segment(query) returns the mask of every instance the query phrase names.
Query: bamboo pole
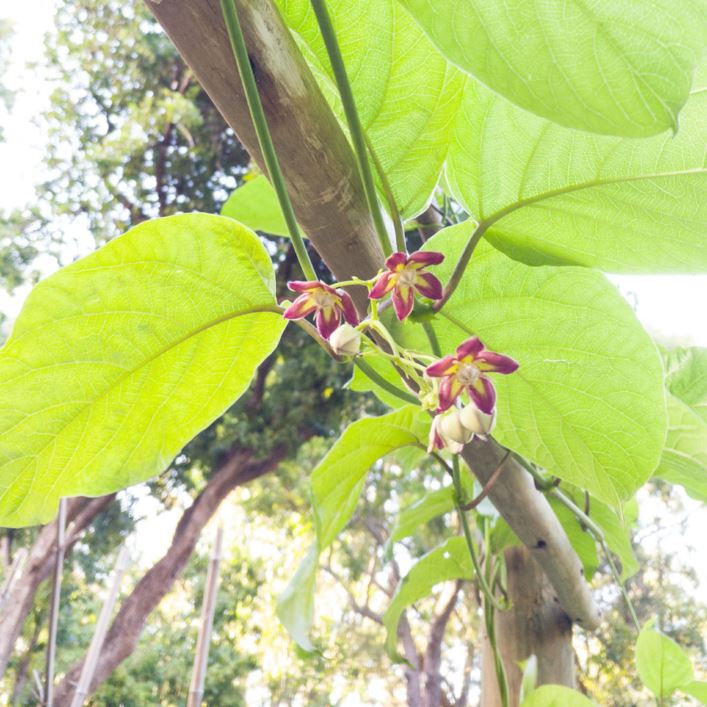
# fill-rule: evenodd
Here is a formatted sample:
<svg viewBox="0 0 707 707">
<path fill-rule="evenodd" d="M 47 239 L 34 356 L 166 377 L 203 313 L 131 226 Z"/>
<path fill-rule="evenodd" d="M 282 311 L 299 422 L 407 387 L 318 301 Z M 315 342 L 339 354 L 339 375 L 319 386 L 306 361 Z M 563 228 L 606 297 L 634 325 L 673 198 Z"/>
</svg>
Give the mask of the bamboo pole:
<svg viewBox="0 0 707 707">
<path fill-rule="evenodd" d="M 44 695 L 44 706 L 52 707 L 53 703 L 54 678 L 56 646 L 63 565 L 65 553 L 65 538 L 67 507 L 67 499 L 60 499 L 57 522 L 56 548 L 49 616 L 49 630 L 46 660 Z"/>
<path fill-rule="evenodd" d="M 187 707 L 200 707 L 202 701 L 206 671 L 216 603 L 220 562 L 222 557 L 223 535 L 223 526 L 218 526 L 208 569 L 201 614 L 199 632 Z"/>
<path fill-rule="evenodd" d="M 71 703 L 71 707 L 81 707 L 89 693 L 91 684 L 116 602 L 123 576 L 128 564 L 129 554 L 127 547 L 123 545 L 120 550 L 114 568 L 110 589 L 100 613 L 92 639 L 83 664 L 78 684 Z"/>
</svg>

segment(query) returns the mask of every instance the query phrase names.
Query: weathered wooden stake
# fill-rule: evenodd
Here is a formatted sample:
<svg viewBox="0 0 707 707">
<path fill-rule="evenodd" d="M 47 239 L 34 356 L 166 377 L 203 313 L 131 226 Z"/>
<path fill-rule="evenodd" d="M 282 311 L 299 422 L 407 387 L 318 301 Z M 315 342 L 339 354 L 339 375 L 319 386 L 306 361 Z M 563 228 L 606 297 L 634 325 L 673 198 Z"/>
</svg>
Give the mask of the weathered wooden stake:
<svg viewBox="0 0 707 707">
<path fill-rule="evenodd" d="M 57 522 L 56 548 L 49 616 L 49 631 L 47 648 L 44 693 L 44 706 L 52 707 L 53 701 L 54 675 L 57 633 L 60 604 L 61 586 L 63 566 L 65 551 L 65 539 L 67 504 L 66 499 L 60 499 Z"/>
<path fill-rule="evenodd" d="M 187 707 L 200 707 L 203 695 L 205 678 L 216 603 L 220 563 L 222 556 L 223 534 L 223 527 L 219 526 L 217 530 L 207 575 L 200 621 L 200 626 Z"/>
<path fill-rule="evenodd" d="M 75 693 L 71 703 L 71 707 L 81 707 L 89 693 L 97 662 L 101 652 L 110 621 L 118 596 L 123 576 L 129 562 L 129 553 L 127 548 L 124 544 L 120 550 L 114 568 L 110 589 L 102 608 L 96 626 L 82 669 Z"/>
</svg>

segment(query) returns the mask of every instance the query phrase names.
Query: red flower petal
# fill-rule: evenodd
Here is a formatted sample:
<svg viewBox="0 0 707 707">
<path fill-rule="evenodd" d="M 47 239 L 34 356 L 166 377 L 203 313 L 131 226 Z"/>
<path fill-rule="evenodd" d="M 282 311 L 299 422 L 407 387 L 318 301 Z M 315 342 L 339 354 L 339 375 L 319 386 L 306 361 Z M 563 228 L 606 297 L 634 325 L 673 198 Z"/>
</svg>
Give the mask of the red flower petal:
<svg viewBox="0 0 707 707">
<path fill-rule="evenodd" d="M 480 376 L 475 383 L 467 388 L 471 398 L 480 410 L 488 415 L 492 415 L 495 405 L 496 399 L 496 395 L 494 387 L 490 380 L 484 376 Z"/>
<path fill-rule="evenodd" d="M 416 264 L 419 267 L 423 267 L 431 265 L 437 265 L 444 261 L 445 256 L 441 253 L 432 251 L 417 251 L 408 257 L 408 262 Z"/>
<path fill-rule="evenodd" d="M 370 299 L 377 300 L 382 298 L 388 294 L 393 288 L 396 282 L 396 278 L 392 272 L 383 272 L 378 278 L 368 295 Z"/>
<path fill-rule="evenodd" d="M 454 356 L 448 355 L 430 365 L 426 369 L 427 374 L 432 377 L 441 377 L 449 375 L 455 372 L 457 367 L 457 362 Z"/>
<path fill-rule="evenodd" d="M 324 283 L 314 280 L 316 281 L 288 281 L 287 285 L 289 289 L 295 292 L 302 293 L 309 292 L 321 288 Z"/>
<path fill-rule="evenodd" d="M 414 302 L 414 295 L 411 287 L 395 287 L 393 290 L 392 298 L 394 309 L 399 320 L 401 321 L 408 317 L 413 310 Z"/>
<path fill-rule="evenodd" d="M 314 304 L 310 295 L 305 293 L 296 298 L 293 302 L 283 313 L 284 318 L 291 320 L 301 319 L 309 315 L 317 309 L 316 305 Z"/>
<path fill-rule="evenodd" d="M 461 360 L 467 357 L 475 358 L 484 348 L 483 344 L 478 337 L 472 337 L 462 343 L 456 350 L 458 360 Z"/>
<path fill-rule="evenodd" d="M 391 271 L 395 271 L 399 267 L 406 264 L 408 261 L 408 257 L 405 253 L 401 252 L 394 252 L 386 259 L 385 263 L 385 267 Z"/>
<path fill-rule="evenodd" d="M 441 381 L 439 389 L 439 406 L 436 412 L 442 412 L 450 408 L 456 399 L 464 389 L 454 376 L 447 376 Z"/>
<path fill-rule="evenodd" d="M 337 293 L 341 299 L 341 310 L 346 321 L 346 322 L 355 327 L 359 322 L 358 314 L 352 299 L 348 293 L 343 290 L 339 289 Z"/>
<path fill-rule="evenodd" d="M 430 273 L 424 272 L 418 272 L 416 277 L 415 288 L 419 294 L 430 299 L 437 300 L 441 298 L 443 294 L 443 289 L 441 284 L 437 277 Z"/>
<path fill-rule="evenodd" d="M 474 363 L 481 371 L 490 372 L 494 372 L 504 374 L 509 374 L 518 369 L 519 365 L 514 359 L 505 355 L 491 351 L 482 351 L 476 358 Z"/>
<path fill-rule="evenodd" d="M 339 311 L 333 307 L 328 307 L 323 309 L 318 309 L 316 316 L 316 326 L 321 336 L 328 340 L 332 333 L 338 328 L 340 319 Z"/>
</svg>

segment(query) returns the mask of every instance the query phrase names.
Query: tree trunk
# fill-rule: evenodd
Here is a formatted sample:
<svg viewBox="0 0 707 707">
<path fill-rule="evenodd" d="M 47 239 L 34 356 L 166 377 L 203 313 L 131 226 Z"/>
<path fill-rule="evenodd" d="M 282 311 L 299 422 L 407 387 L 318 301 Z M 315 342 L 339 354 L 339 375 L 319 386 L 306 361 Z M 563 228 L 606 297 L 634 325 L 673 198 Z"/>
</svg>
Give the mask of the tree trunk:
<svg viewBox="0 0 707 707">
<path fill-rule="evenodd" d="M 296 215 L 315 248 L 338 279 L 370 276 L 382 266 L 383 260 L 350 146 L 272 0 L 237 0 L 239 13 L 264 108 Z M 262 168 L 263 163 L 217 0 L 144 0 L 225 119 Z M 515 498 L 514 490 L 532 488 L 532 480 L 520 465 L 509 458 L 506 471 L 497 482 L 491 500 L 526 545 L 533 548 L 539 537 L 547 541 L 548 550 L 538 557 L 555 587 L 564 609 L 587 629 L 595 628 L 600 620 L 586 583 L 577 571 L 581 565 L 560 525 L 542 494 L 523 493 L 524 505 Z M 491 441 L 478 441 L 465 449 L 465 459 L 482 481 L 488 464 L 491 474 L 498 464 L 499 447 Z M 539 528 L 553 533 L 547 538 L 534 534 Z M 353 287 L 359 306 L 365 297 Z"/>
<path fill-rule="evenodd" d="M 25 620 L 32 606 L 35 595 L 39 586 L 49 575 L 52 570 L 57 533 L 57 522 L 54 521 L 41 529 L 29 552 L 21 574 L 14 583 L 4 603 L 0 617 L 0 677 L 4 673 Z M 92 499 L 76 498 L 68 500 L 67 521 L 70 525 L 66 535 L 66 543 L 67 551 L 76 543 L 85 529 L 115 498 L 115 493 L 107 496 Z"/>
<path fill-rule="evenodd" d="M 519 703 L 522 673 L 517 663 L 533 655 L 537 657 L 538 669 L 537 684 L 558 684 L 575 687 L 574 658 L 572 643 L 572 623 L 560 606 L 555 593 L 545 574 L 525 547 L 512 547 L 505 552 L 508 592 L 513 607 L 508 611 L 495 613 L 497 643 L 501 653 L 509 685 L 509 707 L 518 707 Z M 482 707 L 502 707 L 494 665 L 494 657 L 489 641 L 485 638 L 482 656 Z"/>
<path fill-rule="evenodd" d="M 284 444 L 269 455 L 265 460 L 254 461 L 250 453 L 237 451 L 230 453 L 220 468 L 213 474 L 204 488 L 189 508 L 185 510 L 175 530 L 171 545 L 163 557 L 149 569 L 122 604 L 111 625 L 104 643 L 104 648 L 98 660 L 88 694 L 93 693 L 101 683 L 109 677 L 118 665 L 134 651 L 148 617 L 170 590 L 186 566 L 196 546 L 202 530 L 215 513 L 226 496 L 235 488 L 272 471 L 285 456 L 286 450 Z M 69 704 L 79 678 L 83 664 L 82 659 L 70 669 L 56 688 L 55 697 L 57 705 Z"/>
</svg>

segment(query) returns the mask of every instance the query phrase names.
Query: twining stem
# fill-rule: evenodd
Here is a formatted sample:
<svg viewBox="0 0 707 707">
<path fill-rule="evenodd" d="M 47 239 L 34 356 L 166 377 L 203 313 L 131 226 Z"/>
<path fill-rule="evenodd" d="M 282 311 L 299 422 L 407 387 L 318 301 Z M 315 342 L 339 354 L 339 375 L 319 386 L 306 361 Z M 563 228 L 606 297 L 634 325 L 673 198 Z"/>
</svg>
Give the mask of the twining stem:
<svg viewBox="0 0 707 707">
<path fill-rule="evenodd" d="M 460 283 L 466 269 L 476 247 L 480 241 L 486 229 L 486 225 L 479 224 L 471 235 L 467 242 L 447 284 L 444 289 L 443 296 L 434 304 L 433 309 L 437 312 L 441 310 L 454 293 Z"/>
<path fill-rule="evenodd" d="M 479 584 L 481 590 L 486 602 L 499 611 L 504 611 L 507 607 L 500 603 L 488 584 L 479 560 L 475 545 L 466 514 L 463 508 L 464 494 L 461 479 L 460 467 L 458 455 L 454 455 L 452 459 L 452 475 L 455 494 L 455 506 L 461 522 L 466 543 Z"/>
<path fill-rule="evenodd" d="M 364 137 L 367 147 L 380 181 L 394 227 L 396 246 L 397 251 L 402 252 L 406 252 L 406 247 L 403 220 L 399 210 L 389 181 L 381 163 L 368 136 L 364 132 Z"/>
<path fill-rule="evenodd" d="M 627 607 L 636 631 L 640 632 L 641 628 L 635 609 L 617 568 L 611 551 L 607 543 L 603 532 L 589 516 L 558 488 L 553 484 L 548 484 L 534 468 L 523 460 L 514 455 L 531 475 L 536 483 L 547 495 L 551 496 L 571 511 L 579 522 L 590 532 L 601 546 L 608 563 L 612 576 L 619 588 Z"/>
<path fill-rule="evenodd" d="M 498 646 L 495 630 L 495 621 L 494 608 L 484 601 L 483 609 L 487 636 L 494 656 L 494 664 L 501 701 L 503 707 L 508 707 L 509 703 L 509 689 L 507 677 L 502 655 Z M 491 567 L 491 554 L 487 552 L 484 564 L 484 569 L 487 582 L 491 587 L 495 587 L 497 580 L 497 567 Z M 490 541 L 489 526 L 487 522 L 484 522 L 484 533 L 486 546 L 490 548 Z"/>
<path fill-rule="evenodd" d="M 317 278 L 298 225 L 268 127 L 259 94 L 234 0 L 220 0 L 221 9 L 240 77 L 243 84 L 250 113 L 269 176 L 274 188 L 300 265 L 307 280 L 316 280 Z"/>
<path fill-rule="evenodd" d="M 363 130 L 360 121 L 349 81 L 334 29 L 327 9 L 325 0 L 310 0 L 312 5 L 327 51 L 341 99 L 358 164 L 368 205 L 384 253 L 387 257 L 392 251 L 387 232 L 378 203 L 375 186 L 368 158 Z"/>
<path fill-rule="evenodd" d="M 364 360 L 360 358 L 354 358 L 354 363 L 366 376 L 380 387 L 404 401 L 408 403 L 419 404 L 418 398 L 410 393 L 399 388 L 381 376 Z"/>
</svg>

